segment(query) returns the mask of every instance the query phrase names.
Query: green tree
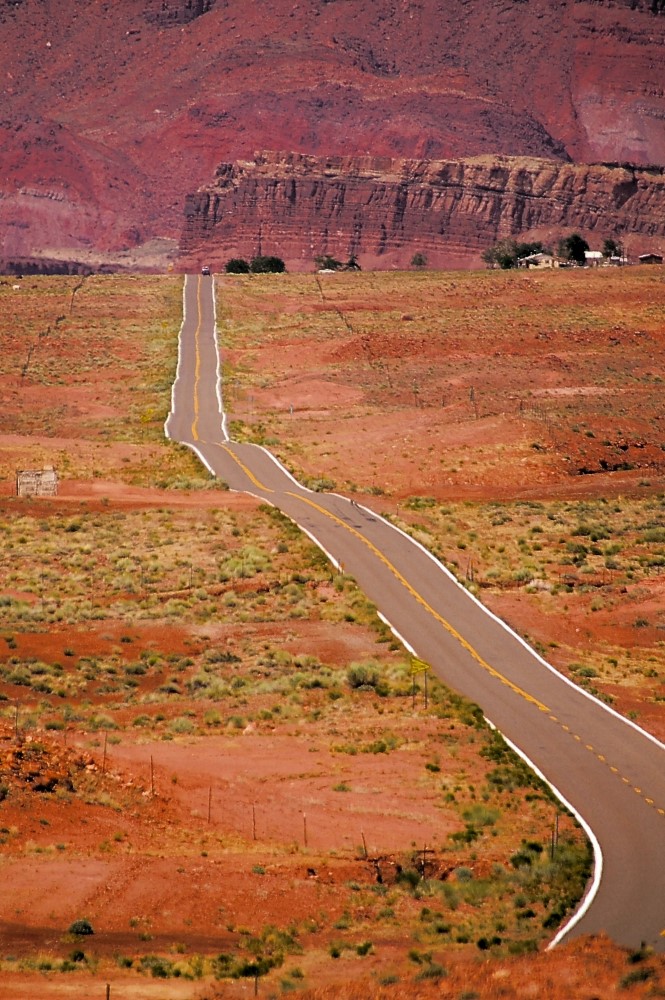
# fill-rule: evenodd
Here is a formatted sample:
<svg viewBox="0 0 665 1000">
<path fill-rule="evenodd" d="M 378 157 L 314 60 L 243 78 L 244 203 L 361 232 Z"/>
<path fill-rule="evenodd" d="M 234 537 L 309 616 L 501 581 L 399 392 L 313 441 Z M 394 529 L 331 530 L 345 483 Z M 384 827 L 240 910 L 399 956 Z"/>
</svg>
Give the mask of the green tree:
<svg viewBox="0 0 665 1000">
<path fill-rule="evenodd" d="M 520 259 L 535 253 L 546 252 L 541 241 L 530 242 L 519 242 L 512 238 L 506 238 L 488 249 L 483 253 L 482 258 L 489 267 L 508 269 L 516 267 Z"/>
<path fill-rule="evenodd" d="M 225 270 L 227 273 L 246 274 L 250 272 L 250 265 L 247 260 L 240 258 L 233 258 L 226 261 Z"/>
<path fill-rule="evenodd" d="M 515 259 L 515 245 L 513 240 L 503 240 L 498 243 L 486 249 L 482 254 L 482 258 L 488 267 L 506 269 L 513 267 Z"/>
<path fill-rule="evenodd" d="M 559 243 L 558 250 L 559 256 L 566 260 L 580 264 L 585 264 L 585 251 L 589 251 L 589 245 L 585 239 L 578 233 L 573 233 L 568 236 L 561 239 Z"/>
<path fill-rule="evenodd" d="M 412 256 L 411 262 L 411 266 L 417 269 L 422 269 L 426 267 L 427 263 L 427 259 L 426 255 L 419 251 Z"/>
<path fill-rule="evenodd" d="M 603 244 L 602 253 L 605 258 L 609 258 L 615 256 L 623 257 L 623 249 L 620 243 L 612 238 L 606 238 Z"/>
<path fill-rule="evenodd" d="M 286 270 L 284 261 L 280 258 L 275 256 L 266 256 L 260 255 L 253 258 L 250 264 L 250 271 L 255 274 L 274 273 L 282 273 Z"/>
</svg>

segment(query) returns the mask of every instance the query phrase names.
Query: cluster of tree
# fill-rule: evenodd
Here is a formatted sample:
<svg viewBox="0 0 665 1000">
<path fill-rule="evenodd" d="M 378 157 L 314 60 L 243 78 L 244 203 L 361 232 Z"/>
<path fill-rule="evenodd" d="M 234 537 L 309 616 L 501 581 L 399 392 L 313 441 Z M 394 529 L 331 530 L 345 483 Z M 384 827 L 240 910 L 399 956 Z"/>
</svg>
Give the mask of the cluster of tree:
<svg viewBox="0 0 665 1000">
<path fill-rule="evenodd" d="M 585 253 L 590 249 L 587 241 L 577 233 L 574 233 L 561 239 L 558 245 L 558 254 L 560 258 L 574 263 L 581 264 L 585 264 Z M 603 241 L 602 253 L 603 257 L 607 259 L 616 256 L 623 257 L 623 248 L 621 244 L 613 238 L 609 237 Z"/>
<path fill-rule="evenodd" d="M 606 238 L 603 244 L 602 253 L 605 258 L 616 257 L 623 257 L 624 253 L 623 246 L 618 242 L 612 238 Z"/>
<path fill-rule="evenodd" d="M 286 270 L 284 261 L 280 258 L 275 256 L 267 256 L 259 255 L 248 261 L 242 258 L 232 258 L 227 261 L 225 265 L 225 273 L 242 274 L 251 274 L 282 273 Z"/>
<path fill-rule="evenodd" d="M 488 266 L 504 269 L 510 269 L 516 267 L 519 259 L 538 253 L 547 253 L 552 252 L 539 241 L 531 242 L 520 242 L 508 237 L 483 252 L 482 258 Z"/>
<path fill-rule="evenodd" d="M 558 256 L 563 260 L 571 263 L 583 265 L 585 262 L 585 254 L 589 249 L 589 244 L 579 233 L 574 233 L 561 239 L 558 245 Z"/>
<path fill-rule="evenodd" d="M 482 258 L 488 266 L 497 268 L 506 269 L 517 267 L 519 260 L 537 253 L 552 253 L 551 249 L 544 246 L 541 241 L 531 242 L 520 242 L 509 238 L 501 241 L 484 252 Z M 581 265 L 585 264 L 585 254 L 589 249 L 589 243 L 578 233 L 572 233 L 560 239 L 557 246 L 557 256 L 562 261 Z M 612 238 L 606 238 L 603 244 L 602 254 L 606 258 L 623 255 L 623 249 L 620 243 Z"/>
<path fill-rule="evenodd" d="M 317 270 L 344 271 L 353 270 L 357 271 L 361 269 L 356 256 L 352 255 L 346 263 L 342 262 L 330 255 L 326 254 L 322 254 L 315 258 L 315 263 Z"/>
<path fill-rule="evenodd" d="M 13 260 L 7 260 L 0 258 L 0 274 L 14 275 L 21 277 L 25 275 L 79 275 L 88 276 L 94 273 L 94 269 L 88 265 L 77 261 L 56 260 L 47 258 L 39 259 L 22 258 Z M 108 265 L 103 265 L 98 269 L 99 273 L 110 273 L 113 269 Z"/>
</svg>

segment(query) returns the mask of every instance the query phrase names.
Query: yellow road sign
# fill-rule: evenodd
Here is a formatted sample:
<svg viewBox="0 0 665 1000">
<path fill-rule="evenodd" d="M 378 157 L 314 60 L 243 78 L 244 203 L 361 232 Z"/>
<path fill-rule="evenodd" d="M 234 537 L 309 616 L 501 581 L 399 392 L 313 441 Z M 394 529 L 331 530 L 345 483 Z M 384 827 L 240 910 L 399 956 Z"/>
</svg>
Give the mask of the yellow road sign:
<svg viewBox="0 0 665 1000">
<path fill-rule="evenodd" d="M 413 674 L 423 673 L 428 671 L 431 669 L 430 665 L 420 659 L 414 658 L 411 662 L 411 668 L 410 672 Z"/>
</svg>

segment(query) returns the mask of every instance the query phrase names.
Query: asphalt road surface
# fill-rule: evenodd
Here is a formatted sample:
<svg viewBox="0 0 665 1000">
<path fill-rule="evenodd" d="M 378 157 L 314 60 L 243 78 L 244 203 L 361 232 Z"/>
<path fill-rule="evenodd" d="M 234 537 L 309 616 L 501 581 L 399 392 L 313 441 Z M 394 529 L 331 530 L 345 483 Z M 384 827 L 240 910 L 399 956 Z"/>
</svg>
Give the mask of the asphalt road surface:
<svg viewBox="0 0 665 1000">
<path fill-rule="evenodd" d="M 262 447 L 230 442 L 226 432 L 219 378 L 221 368 L 215 330 L 214 283 L 211 277 L 186 278 L 178 371 L 166 432 L 169 437 L 193 448 L 207 467 L 233 490 L 249 492 L 276 506 L 308 532 L 339 565 L 354 578 L 417 657 L 427 662 L 447 685 L 479 704 L 487 717 L 528 760 L 581 819 L 594 840 L 596 859 L 594 878 L 577 913 L 554 940 L 604 931 L 620 944 L 637 948 L 643 943 L 665 952 L 665 746 L 567 681 L 455 582 L 451 575 L 421 547 L 370 510 L 335 494 L 314 493 L 300 486 Z"/>
</svg>

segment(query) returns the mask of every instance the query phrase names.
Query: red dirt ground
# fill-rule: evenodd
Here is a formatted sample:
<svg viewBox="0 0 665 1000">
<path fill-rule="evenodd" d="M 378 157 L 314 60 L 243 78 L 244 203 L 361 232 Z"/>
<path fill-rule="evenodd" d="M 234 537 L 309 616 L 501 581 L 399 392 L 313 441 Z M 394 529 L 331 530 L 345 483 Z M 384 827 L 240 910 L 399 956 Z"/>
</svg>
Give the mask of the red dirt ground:
<svg viewBox="0 0 665 1000">
<path fill-rule="evenodd" d="M 1 803 L 0 998 L 103 997 L 109 982 L 112 998 L 213 1000 L 254 995 L 254 980 L 214 982 L 156 978 L 118 967 L 116 956 L 167 955 L 172 962 L 233 949 L 245 931 L 298 924 L 305 950 L 258 983 L 259 997 L 294 991 L 313 998 L 547 998 L 561 1000 L 663 995 L 665 959 L 626 953 L 603 937 L 528 956 L 490 956 L 473 945 L 448 948 L 412 936 L 412 915 L 384 928 L 368 895 L 377 873 L 363 857 L 362 839 L 390 873 L 392 860 L 426 844 L 439 844 L 455 824 L 426 768 L 436 744 L 445 778 L 481 786 L 485 771 L 471 742 L 439 747 L 441 721 L 407 706 L 385 720 L 382 703 L 343 700 L 322 727 L 310 710 L 281 723 L 257 713 L 243 728 L 205 731 L 200 701 L 183 699 L 109 708 L 118 698 L 86 690 L 80 699 L 113 714 L 120 730 L 94 731 L 75 720 L 62 731 L 28 730 L 18 745 L 13 732 L 15 699 L 20 698 L 18 721 L 37 706 L 40 697 L 13 688 L 0 729 L 0 764 L 8 769 L 19 744 L 27 757 L 12 771 L 11 794 Z M 442 381 L 427 382 L 429 365 L 439 363 L 416 335 L 392 347 L 388 337 L 363 367 L 344 367 L 364 357 L 362 341 L 262 344 L 259 368 L 274 375 L 272 384 L 237 397 L 235 416 L 267 415 L 277 436 L 296 445 L 285 457 L 308 473 L 385 491 L 362 501 L 415 521 L 424 513 L 407 511 L 403 502 L 415 491 L 445 501 L 645 494 L 638 479 L 650 476 L 649 495 L 663 489 L 662 471 L 655 467 L 571 477 L 560 446 L 541 453 L 529 447 L 542 428 L 541 418 L 521 418 L 510 371 L 536 345 L 532 340 L 506 364 L 480 352 L 467 369 L 466 344 L 460 343 Z M 336 669 L 376 653 L 376 635 L 360 623 L 303 617 L 232 623 L 221 610 L 215 621 L 143 620 L 140 616 L 12 630 L 20 657 L 62 662 L 71 645 L 74 665 L 87 656 L 129 664 L 143 651 L 199 658 L 212 646 L 270 643 L 295 655 L 305 653 Z M 0 523 L 140 512 L 171 511 L 174 520 L 221 511 L 249 524 L 258 509 L 255 500 L 221 492 L 141 488 L 105 477 L 64 479 L 57 500 L 17 501 L 10 480 L 2 484 Z M 573 616 L 559 604 L 545 620 L 536 595 L 516 590 L 483 594 L 489 604 L 517 628 L 543 640 L 577 627 L 591 646 L 611 627 L 613 644 L 635 647 L 634 607 L 622 627 L 580 608 Z M 76 438 L 73 419 L 63 438 L 12 433 L 0 437 L 5 469 L 27 456 L 79 449 L 84 463 L 100 442 Z M 484 842 L 475 862 L 476 876 L 544 826 L 535 813 L 519 813 L 527 827 Z M 390 755 L 333 753 L 334 744 L 369 740 L 388 725 L 404 742 Z M 347 949 L 334 961 L 327 951 L 347 910 L 352 911 L 355 941 L 374 939 L 374 950 L 364 958 Z M 99 393 L 88 384 L 67 383 L 67 407 L 83 416 L 107 390 L 99 372 Z M 150 458 L 153 444 L 104 443 L 104 469 L 120 468 L 128 454 Z M 620 688 L 622 710 L 634 705 L 662 738 L 663 713 L 632 689 Z M 407 956 L 411 947 L 431 951 L 448 973 L 435 981 L 416 977 L 422 967 Z M 632 396 L 623 433 L 644 433 L 652 402 Z M 14 384 L 4 419 L 18 418 L 34 389 Z M 196 731 L 167 738 L 165 725 L 191 709 Z M 65 934 L 72 920 L 88 917 L 97 933 L 83 942 Z M 660 606 L 663 580 L 652 576 L 640 609 Z M 78 947 L 92 960 L 64 974 L 55 968 Z M 477 383 L 487 373 L 479 417 L 469 405 L 469 386 Z M 151 730 L 131 725 L 139 711 L 166 717 Z M 540 367 L 534 368 L 532 390 L 554 392 Z M 445 472 L 432 471 L 431 445 L 445 455 Z M 418 303 L 407 295 L 397 314 L 415 314 Z M 593 376 L 572 362 L 579 389 Z M 378 382 L 392 399 L 379 413 Z M 35 780 L 50 782 L 51 792 L 34 791 Z M 305 974 L 303 980 L 284 977 L 296 966 Z M 275 693 L 260 703 L 266 709 L 281 700 Z M 414 371 L 420 398 L 413 404 Z M 639 633 L 648 645 L 658 634 Z M 146 694 L 158 686 L 149 675 Z"/>
</svg>

